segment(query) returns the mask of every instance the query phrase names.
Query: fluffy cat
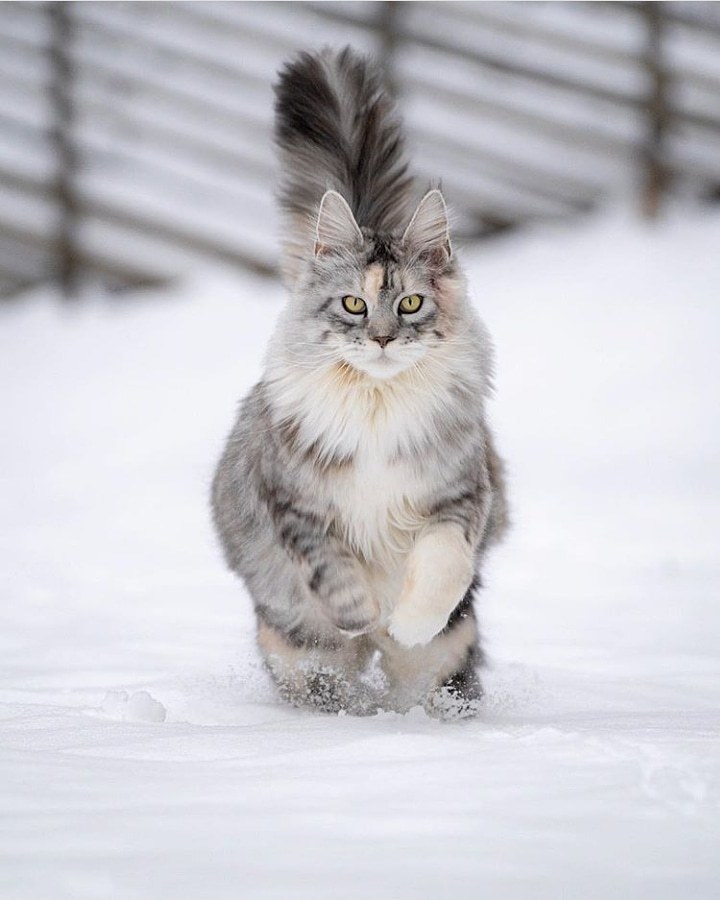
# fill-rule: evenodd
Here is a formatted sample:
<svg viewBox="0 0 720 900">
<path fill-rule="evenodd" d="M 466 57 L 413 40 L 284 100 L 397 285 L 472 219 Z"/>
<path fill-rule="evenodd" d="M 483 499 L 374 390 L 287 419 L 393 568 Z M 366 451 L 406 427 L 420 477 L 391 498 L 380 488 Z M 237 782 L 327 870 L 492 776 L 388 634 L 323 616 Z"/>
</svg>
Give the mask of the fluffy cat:
<svg viewBox="0 0 720 900">
<path fill-rule="evenodd" d="M 243 579 L 255 605 L 258 645 L 282 696 L 291 702 L 330 711 L 370 712 L 378 703 L 361 676 L 375 655 L 384 674 L 384 708 L 404 709 L 421 702 L 434 715 L 475 712 L 481 693 L 477 669 L 482 660 L 473 601 L 484 551 L 504 530 L 506 519 L 503 471 L 485 416 L 492 352 L 484 329 L 468 301 L 463 277 L 451 247 L 446 207 L 440 190 L 429 190 L 415 208 L 400 124 L 371 64 L 348 48 L 338 53 L 302 54 L 282 71 L 276 90 L 276 136 L 282 163 L 281 207 L 285 215 L 283 271 L 290 295 L 268 349 L 263 377 L 244 400 L 214 478 L 212 493 L 214 520 L 228 565 Z"/>
</svg>

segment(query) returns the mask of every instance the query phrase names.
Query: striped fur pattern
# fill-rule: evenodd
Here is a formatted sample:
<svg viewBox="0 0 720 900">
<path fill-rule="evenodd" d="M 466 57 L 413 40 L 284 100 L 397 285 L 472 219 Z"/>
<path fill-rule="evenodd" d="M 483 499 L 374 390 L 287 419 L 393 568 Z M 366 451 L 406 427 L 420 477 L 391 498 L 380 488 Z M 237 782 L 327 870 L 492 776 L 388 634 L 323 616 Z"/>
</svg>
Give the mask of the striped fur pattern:
<svg viewBox="0 0 720 900">
<path fill-rule="evenodd" d="M 290 296 L 268 349 L 263 377 L 245 399 L 215 474 L 212 496 L 214 519 L 228 565 L 243 579 L 254 602 L 258 623 L 258 644 L 282 695 L 290 702 L 332 711 L 369 712 L 379 704 L 402 710 L 421 701 L 431 713 L 443 716 L 474 711 L 480 695 L 478 631 L 473 602 L 485 549 L 503 534 L 507 518 L 502 464 L 486 420 L 485 403 L 490 388 L 491 348 L 486 332 L 467 299 L 464 278 L 451 248 L 446 207 L 441 192 L 431 189 L 413 210 L 408 208 L 406 166 L 396 120 L 369 64 L 347 49 L 339 54 L 303 55 L 283 71 L 277 91 L 277 132 L 285 168 L 284 207 L 290 212 L 288 241 L 296 248 L 288 270 Z M 378 650 L 386 690 L 381 698 L 367 688 L 362 674 Z"/>
</svg>

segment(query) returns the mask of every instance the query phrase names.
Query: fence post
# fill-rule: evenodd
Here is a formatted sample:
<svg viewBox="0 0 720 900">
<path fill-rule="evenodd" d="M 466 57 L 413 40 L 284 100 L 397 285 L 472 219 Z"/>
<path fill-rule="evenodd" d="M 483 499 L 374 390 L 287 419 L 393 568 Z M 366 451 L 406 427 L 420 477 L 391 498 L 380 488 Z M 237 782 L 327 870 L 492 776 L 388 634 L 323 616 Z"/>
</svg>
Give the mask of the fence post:
<svg viewBox="0 0 720 900">
<path fill-rule="evenodd" d="M 54 150 L 56 166 L 54 190 L 57 212 L 54 271 L 56 279 L 65 298 L 70 299 L 76 295 L 78 286 L 77 229 L 78 210 L 76 196 L 76 176 L 78 165 L 77 154 L 72 136 L 74 115 L 73 93 L 72 28 L 73 3 L 69 2 L 52 2 L 49 6 L 51 25 L 51 35 L 49 51 L 51 66 L 50 97 L 53 120 L 51 126 L 51 142 Z"/>
<path fill-rule="evenodd" d="M 656 218 L 660 211 L 663 196 L 668 187 L 669 174 L 664 161 L 664 152 L 668 121 L 667 95 L 668 91 L 668 77 L 664 62 L 663 51 L 664 13 L 660 2 L 643 2 L 641 7 L 646 26 L 646 46 L 644 61 L 650 84 L 647 105 L 647 132 L 642 156 L 643 182 L 641 205 L 643 215 L 649 219 Z"/>
<path fill-rule="evenodd" d="M 385 86 L 392 98 L 397 96 L 397 83 L 395 78 L 394 61 L 398 43 L 398 21 L 401 5 L 393 0 L 384 0 L 379 6 L 376 26 L 379 38 L 379 62 L 383 73 Z"/>
</svg>

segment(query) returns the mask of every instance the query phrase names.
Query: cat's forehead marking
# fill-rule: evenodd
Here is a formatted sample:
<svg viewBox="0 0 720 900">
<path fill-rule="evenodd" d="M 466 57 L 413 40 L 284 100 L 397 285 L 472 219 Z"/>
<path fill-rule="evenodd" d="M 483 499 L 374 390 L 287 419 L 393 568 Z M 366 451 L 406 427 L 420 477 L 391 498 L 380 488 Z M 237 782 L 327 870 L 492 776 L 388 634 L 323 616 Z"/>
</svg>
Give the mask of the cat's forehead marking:
<svg viewBox="0 0 720 900">
<path fill-rule="evenodd" d="M 385 267 L 380 263 L 373 263 L 365 269 L 362 288 L 363 292 L 363 298 L 369 305 L 373 306 L 377 305 L 380 292 L 385 282 L 386 276 Z"/>
</svg>

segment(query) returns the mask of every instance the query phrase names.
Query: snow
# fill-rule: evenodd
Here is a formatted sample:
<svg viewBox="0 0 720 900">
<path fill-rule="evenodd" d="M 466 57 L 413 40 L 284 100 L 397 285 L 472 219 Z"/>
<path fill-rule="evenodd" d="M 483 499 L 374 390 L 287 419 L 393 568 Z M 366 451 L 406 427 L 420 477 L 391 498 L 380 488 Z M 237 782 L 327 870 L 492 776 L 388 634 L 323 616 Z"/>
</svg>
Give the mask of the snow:
<svg viewBox="0 0 720 900">
<path fill-rule="evenodd" d="M 129 695 L 127 691 L 108 691 L 101 706 L 101 711 L 111 718 L 134 721 L 161 722 L 165 721 L 167 714 L 165 707 L 151 696 L 148 691 L 139 691 Z"/>
<path fill-rule="evenodd" d="M 213 269 L 166 290 L 110 300 L 93 291 L 78 305 L 63 306 L 45 290 L 0 308 L 0 573 L 0 793 L 4 815 L 0 840 L 0 896 L 5 900 L 101 898 L 388 898 L 476 896 L 503 898 L 710 897 L 720 887 L 720 665 L 718 661 L 720 481 L 717 398 L 720 321 L 720 217 L 672 215 L 662 226 L 647 228 L 620 213 L 572 228 L 527 232 L 467 254 L 473 294 L 498 346 L 497 393 L 491 412 L 509 466 L 514 529 L 506 544 L 493 552 L 480 605 L 489 660 L 486 707 L 478 720 L 444 725 L 417 711 L 361 719 L 319 716 L 280 706 L 254 651 L 252 619 L 243 589 L 224 568 L 210 528 L 206 497 L 211 473 L 239 396 L 254 382 L 283 295 L 273 282 Z"/>
</svg>

